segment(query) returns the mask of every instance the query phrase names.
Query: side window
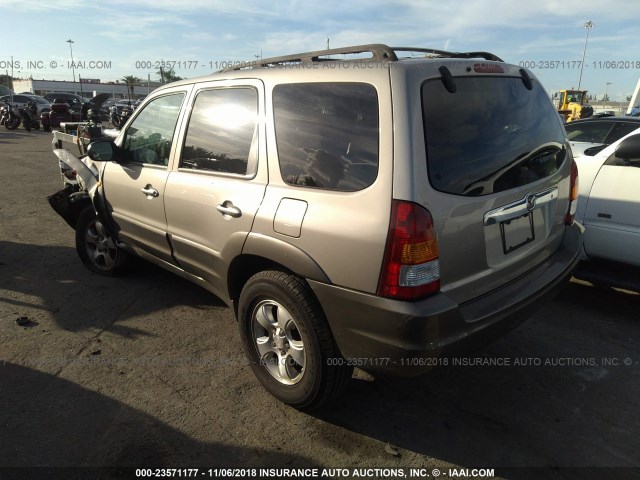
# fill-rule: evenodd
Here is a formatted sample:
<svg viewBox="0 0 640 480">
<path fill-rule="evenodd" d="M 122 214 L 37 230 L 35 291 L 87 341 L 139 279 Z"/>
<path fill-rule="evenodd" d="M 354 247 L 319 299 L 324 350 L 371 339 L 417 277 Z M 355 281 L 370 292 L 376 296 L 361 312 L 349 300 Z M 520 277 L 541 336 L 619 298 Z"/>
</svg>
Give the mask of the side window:
<svg viewBox="0 0 640 480">
<path fill-rule="evenodd" d="M 611 124 L 607 122 L 587 122 L 578 125 L 574 128 L 570 125 L 566 126 L 568 138 L 571 141 L 576 141 L 594 143 L 604 143 L 606 137 L 611 128 Z"/>
<path fill-rule="evenodd" d="M 197 94 L 189 122 L 180 164 L 180 168 L 245 175 L 255 172 L 257 157 L 255 150 L 257 134 L 258 92 L 252 87 L 229 87 L 202 91 Z"/>
<path fill-rule="evenodd" d="M 283 84 L 275 87 L 273 93 L 273 103 L 278 154 L 282 177 L 285 182 L 292 185 L 343 191 L 356 191 L 366 188 L 374 182 L 378 172 L 379 128 L 379 114 L 377 93 L 374 87 L 368 84 L 352 83 L 312 83 L 308 84 Z"/>
<path fill-rule="evenodd" d="M 614 125 L 611 131 L 607 136 L 604 143 L 611 144 L 632 132 L 640 127 L 640 122 L 638 123 L 618 123 Z"/>
<path fill-rule="evenodd" d="M 124 143 L 125 157 L 126 161 L 136 163 L 168 166 L 170 152 L 178 117 L 185 93 L 176 93 L 156 98 L 143 109 L 126 131 Z"/>
</svg>

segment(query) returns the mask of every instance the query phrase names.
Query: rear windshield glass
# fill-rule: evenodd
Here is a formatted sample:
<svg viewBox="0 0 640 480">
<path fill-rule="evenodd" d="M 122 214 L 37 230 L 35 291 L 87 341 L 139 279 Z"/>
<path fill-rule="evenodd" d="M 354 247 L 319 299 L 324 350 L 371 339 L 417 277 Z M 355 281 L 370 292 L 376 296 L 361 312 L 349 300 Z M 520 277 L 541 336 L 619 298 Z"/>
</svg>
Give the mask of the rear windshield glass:
<svg viewBox="0 0 640 480">
<path fill-rule="evenodd" d="M 460 77 L 454 79 L 456 90 L 453 94 L 445 88 L 441 79 L 427 80 L 422 87 L 422 101 L 429 179 L 434 188 L 443 192 L 468 196 L 486 195 L 519 187 L 549 176 L 557 172 L 567 155 L 564 132 L 556 112 L 543 88 L 534 80 L 532 90 L 526 89 L 520 77 Z"/>
</svg>

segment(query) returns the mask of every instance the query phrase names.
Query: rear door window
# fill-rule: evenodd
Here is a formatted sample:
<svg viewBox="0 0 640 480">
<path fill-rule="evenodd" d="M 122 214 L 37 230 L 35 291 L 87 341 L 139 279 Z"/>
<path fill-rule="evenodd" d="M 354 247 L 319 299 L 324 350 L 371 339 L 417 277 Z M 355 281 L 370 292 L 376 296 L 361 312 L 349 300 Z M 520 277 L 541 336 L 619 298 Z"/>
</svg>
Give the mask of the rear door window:
<svg viewBox="0 0 640 480">
<path fill-rule="evenodd" d="M 422 104 L 429 179 L 432 186 L 441 192 L 469 196 L 485 195 L 519 187 L 552 175 L 557 172 L 566 157 L 565 134 L 557 114 L 543 88 L 534 80 L 532 90 L 528 90 L 520 77 L 488 77 L 455 77 L 456 91 L 452 94 L 445 88 L 440 78 L 425 81 L 422 86 Z"/>
<path fill-rule="evenodd" d="M 343 191 L 356 191 L 366 188 L 376 180 L 378 169 L 379 122 L 377 93 L 373 85 L 358 83 L 311 83 L 307 84 L 286 84 L 275 86 L 273 93 L 273 102 L 276 137 L 282 180 L 291 185 Z"/>
</svg>

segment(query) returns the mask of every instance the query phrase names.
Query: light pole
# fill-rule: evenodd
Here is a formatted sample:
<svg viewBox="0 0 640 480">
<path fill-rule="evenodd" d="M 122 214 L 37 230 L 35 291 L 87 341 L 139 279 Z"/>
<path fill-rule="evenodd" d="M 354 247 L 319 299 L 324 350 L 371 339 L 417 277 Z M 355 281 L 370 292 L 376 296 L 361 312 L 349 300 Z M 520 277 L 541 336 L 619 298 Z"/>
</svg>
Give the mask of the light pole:
<svg viewBox="0 0 640 480">
<path fill-rule="evenodd" d="M 608 87 L 612 84 L 611 82 L 607 82 L 606 85 L 605 94 L 604 99 L 603 99 L 605 103 L 604 106 L 606 108 L 609 98 L 608 100 Z"/>
<path fill-rule="evenodd" d="M 586 53 L 588 38 L 590 29 L 594 28 L 595 24 L 591 21 L 588 21 L 583 25 L 587 32 L 586 35 L 585 43 L 581 65 L 580 72 L 579 82 L 578 86 L 578 90 L 580 90 L 583 70 Z"/>
<path fill-rule="evenodd" d="M 70 45 L 71 59 L 72 72 L 73 76 L 73 80 L 74 94 L 78 93 L 77 92 L 76 90 L 75 79 L 75 67 L 73 57 L 72 44 L 76 42 L 70 39 L 66 41 Z"/>
</svg>

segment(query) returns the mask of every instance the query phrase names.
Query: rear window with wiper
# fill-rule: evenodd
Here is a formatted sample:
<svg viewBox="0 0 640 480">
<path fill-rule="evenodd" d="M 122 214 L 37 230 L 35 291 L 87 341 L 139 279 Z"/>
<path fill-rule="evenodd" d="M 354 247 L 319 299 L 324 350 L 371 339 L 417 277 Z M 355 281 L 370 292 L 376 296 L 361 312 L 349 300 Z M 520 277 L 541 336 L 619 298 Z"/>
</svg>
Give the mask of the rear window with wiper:
<svg viewBox="0 0 640 480">
<path fill-rule="evenodd" d="M 567 155 L 564 132 L 557 114 L 544 90 L 537 81 L 533 81 L 532 90 L 527 89 L 521 77 L 454 77 L 455 92 L 451 93 L 440 78 L 425 81 L 422 86 L 422 105 L 429 178 L 431 184 L 435 189 L 448 193 L 469 196 L 485 195 L 519 187 L 552 175 L 558 171 Z"/>
</svg>

